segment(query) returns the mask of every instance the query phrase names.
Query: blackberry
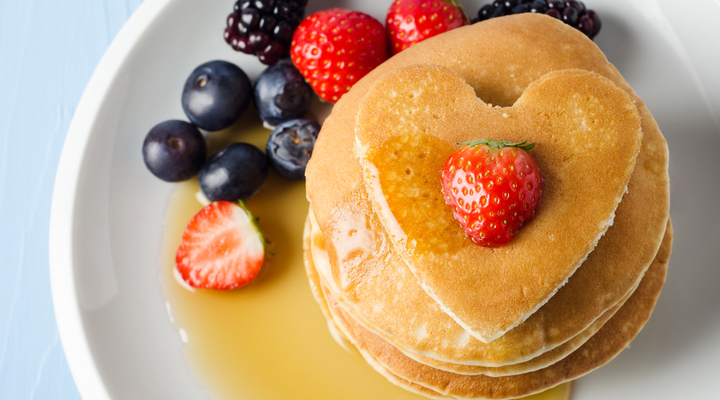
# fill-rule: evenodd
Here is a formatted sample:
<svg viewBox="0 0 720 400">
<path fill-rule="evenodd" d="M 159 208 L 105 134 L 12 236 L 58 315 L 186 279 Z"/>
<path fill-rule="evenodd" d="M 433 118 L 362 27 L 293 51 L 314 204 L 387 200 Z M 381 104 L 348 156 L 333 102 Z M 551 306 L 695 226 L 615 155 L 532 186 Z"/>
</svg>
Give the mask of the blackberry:
<svg viewBox="0 0 720 400">
<path fill-rule="evenodd" d="M 483 21 L 489 19 L 507 15 L 529 12 L 536 13 L 543 13 L 558 19 L 582 32 L 591 39 L 597 35 L 601 27 L 601 21 L 597 14 L 592 9 L 587 9 L 585 5 L 582 1 L 570 0 L 496 0 L 491 3 L 486 4 L 479 9 L 477 18 L 473 19 L 473 23 Z"/>
<path fill-rule="evenodd" d="M 228 15 L 224 36 L 225 41 L 234 49 L 243 53 L 256 55 L 261 62 L 267 65 L 276 64 L 280 59 L 289 55 L 290 45 L 294 31 L 302 20 L 308 0 L 239 0 L 234 5 L 234 11 Z"/>
</svg>

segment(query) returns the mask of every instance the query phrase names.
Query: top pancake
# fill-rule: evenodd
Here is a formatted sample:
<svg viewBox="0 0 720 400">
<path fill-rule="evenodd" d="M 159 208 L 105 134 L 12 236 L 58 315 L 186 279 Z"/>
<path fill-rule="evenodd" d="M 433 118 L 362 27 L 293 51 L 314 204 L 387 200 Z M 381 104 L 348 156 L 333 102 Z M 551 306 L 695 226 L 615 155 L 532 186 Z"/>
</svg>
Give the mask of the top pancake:
<svg viewBox="0 0 720 400">
<path fill-rule="evenodd" d="M 512 108 L 491 107 L 479 100 L 461 76 L 443 67 L 428 65 L 416 65 L 396 69 L 377 80 L 361 102 L 356 123 L 357 152 L 362 162 L 366 189 L 395 249 L 408 265 L 428 294 L 464 328 L 481 341 L 490 342 L 528 318 L 560 288 L 587 257 L 613 220 L 615 211 L 626 189 L 641 142 L 640 117 L 630 97 L 605 77 L 583 70 L 566 70 L 549 73 L 530 85 Z M 534 218 L 507 244 L 498 248 L 480 247 L 467 238 L 442 195 L 442 168 L 448 158 L 461 146 L 456 144 L 478 139 L 517 142 L 528 140 L 537 144 L 531 152 L 543 176 L 542 204 Z M 526 166 L 517 164 L 505 174 L 522 174 Z M 513 213 L 512 204 L 497 212 Z M 494 196 L 489 202 L 502 201 Z"/>
<path fill-rule="evenodd" d="M 663 234 L 669 206 L 667 171 L 667 147 L 649 111 L 596 46 L 581 33 L 572 28 L 545 16 L 525 14 L 495 19 L 455 30 L 420 43 L 402 52 L 370 73 L 336 104 L 330 117 L 326 120 L 307 170 L 307 189 L 318 223 L 325 234 L 330 234 L 328 222 L 332 215 L 344 215 L 344 208 L 361 206 L 353 197 L 362 187 L 362 176 L 359 163 L 351 162 L 355 131 L 355 120 L 360 99 L 366 94 L 371 84 L 381 76 L 397 67 L 424 62 L 446 66 L 458 73 L 472 86 L 479 97 L 488 102 L 504 106 L 512 105 L 530 83 L 550 71 L 573 68 L 595 71 L 612 80 L 633 98 L 642 117 L 643 145 L 628 187 L 629 192 L 618 207 L 614 224 L 593 253 L 603 252 L 602 260 L 610 264 L 625 262 L 629 273 L 604 277 L 601 290 L 605 295 L 590 300 L 607 309 L 631 290 L 654 257 Z M 564 306 L 569 316 L 576 312 L 570 298 Z M 372 213 L 372 209 L 365 209 L 361 212 Z"/>
</svg>

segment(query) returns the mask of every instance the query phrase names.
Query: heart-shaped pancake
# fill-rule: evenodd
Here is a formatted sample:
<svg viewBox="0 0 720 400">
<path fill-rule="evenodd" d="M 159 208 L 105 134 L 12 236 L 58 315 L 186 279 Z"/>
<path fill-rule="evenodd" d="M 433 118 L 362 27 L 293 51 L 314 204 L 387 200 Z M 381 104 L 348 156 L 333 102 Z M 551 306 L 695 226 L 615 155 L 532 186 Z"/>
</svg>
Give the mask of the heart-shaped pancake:
<svg viewBox="0 0 720 400">
<path fill-rule="evenodd" d="M 376 81 L 361 102 L 356 122 L 356 153 L 362 161 L 366 189 L 395 249 L 418 279 L 421 285 L 443 310 L 475 337 L 484 342 L 492 341 L 525 320 L 551 297 L 583 262 L 613 221 L 614 213 L 627 187 L 641 143 L 640 117 L 631 98 L 610 80 L 592 72 L 573 70 L 553 72 L 531 83 L 512 107 L 493 107 L 481 101 L 461 76 L 443 67 L 431 65 L 415 65 L 394 70 Z M 506 246 L 494 249 L 475 246 L 465 235 L 442 196 L 440 171 L 446 159 L 459 147 L 455 144 L 480 138 L 517 142 L 529 140 L 537 144 L 532 153 L 545 180 L 542 203 L 535 218 Z"/>
</svg>

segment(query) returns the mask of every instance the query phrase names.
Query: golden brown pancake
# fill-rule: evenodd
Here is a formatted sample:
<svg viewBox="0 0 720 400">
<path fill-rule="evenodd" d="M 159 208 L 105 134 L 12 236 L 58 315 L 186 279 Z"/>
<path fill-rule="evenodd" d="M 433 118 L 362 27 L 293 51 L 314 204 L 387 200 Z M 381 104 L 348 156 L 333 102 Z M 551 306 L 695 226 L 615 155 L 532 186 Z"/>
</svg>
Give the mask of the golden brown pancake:
<svg viewBox="0 0 720 400">
<path fill-rule="evenodd" d="M 304 263 L 312 293 L 315 299 L 323 310 L 323 314 L 328 318 L 328 325 L 332 329 L 340 329 L 330 314 L 328 303 L 321 288 L 322 284 L 315 267 L 310 249 L 311 243 L 310 219 L 308 215 L 304 228 L 303 247 Z M 444 395 L 425 387 L 408 381 L 408 380 L 401 378 L 389 371 L 378 362 L 374 360 L 369 353 L 366 357 L 369 364 L 378 372 L 385 377 L 392 383 L 414 393 L 422 395 L 429 398 L 443 399 L 452 397 Z M 567 389 L 565 399 L 568 400 L 572 389 Z M 348 327 L 346 323 L 342 327 L 344 328 Z"/>
<path fill-rule="evenodd" d="M 477 98 L 474 91 L 461 76 L 443 67 L 419 64 L 393 70 L 376 81 L 361 102 L 356 123 L 357 152 L 363 165 L 366 190 L 395 250 L 404 260 L 425 290 L 445 312 L 473 336 L 484 342 L 491 342 L 529 317 L 558 290 L 584 261 L 613 221 L 615 211 L 627 187 L 641 143 L 640 118 L 631 98 L 606 77 L 583 70 L 565 70 L 548 73 L 530 85 L 512 107 L 490 107 Z M 531 152 L 543 176 L 542 204 L 534 218 L 506 245 L 496 248 L 478 246 L 468 238 L 442 195 L 442 169 L 447 159 L 466 142 L 482 138 L 519 143 L 528 140 L 537 144 Z M 512 205 L 497 212 L 513 213 Z"/>
<path fill-rule="evenodd" d="M 410 352 L 393 341 L 394 337 L 390 336 L 363 320 L 347 302 L 337 298 L 330 292 L 343 310 L 347 314 L 364 328 L 388 341 L 392 341 L 394 346 L 408 357 L 431 367 L 450 372 L 466 375 L 476 375 L 481 374 L 489 376 L 496 376 L 515 375 L 544 368 L 563 358 L 583 344 L 605 324 L 626 301 L 629 295 L 597 319 L 586 329 L 569 340 L 526 361 L 518 363 L 495 367 L 458 364 L 443 361 Z M 329 290 L 326 284 L 321 284 L 323 290 Z M 313 254 L 322 250 L 312 249 Z M 318 277 L 323 282 L 325 280 Z"/>
<path fill-rule="evenodd" d="M 351 341 L 371 363 L 378 362 L 389 371 L 399 377 L 433 390 L 442 394 L 460 398 L 478 398 L 495 399 L 512 398 L 535 393 L 581 376 L 607 363 L 626 347 L 642 328 L 650 316 L 664 283 L 672 241 L 672 230 L 670 227 L 666 232 L 662 245 L 653 262 L 636 290 L 621 309 L 591 338 L 583 346 L 560 361 L 544 369 L 524 374 L 501 377 L 490 377 L 482 375 L 461 375 L 435 369 L 422 364 L 409 358 L 390 344 L 364 328 L 345 313 L 331 297 L 326 297 L 329 302 L 331 312 L 335 320 L 347 333 Z"/>
<path fill-rule="evenodd" d="M 353 230 L 339 223 L 345 215 L 372 213 L 372 209 L 357 199 L 363 186 L 360 165 L 352 161 L 356 115 L 359 102 L 377 78 L 398 67 L 420 63 L 443 65 L 458 73 L 475 89 L 475 93 L 484 101 L 495 105 L 510 106 L 517 100 L 528 85 L 546 73 L 557 70 L 578 68 L 596 72 L 612 80 L 634 99 L 642 119 L 643 144 L 625 196 L 616 213 L 615 224 L 607 232 L 595 250 L 566 286 L 550 300 L 559 299 L 571 283 L 577 280 L 580 287 L 591 288 L 606 295 L 597 297 L 579 291 L 576 298 L 568 297 L 559 302 L 566 311 L 568 320 L 584 320 L 589 324 L 602 312 L 588 312 L 586 307 L 574 308 L 574 302 L 593 304 L 598 310 L 608 310 L 631 290 L 655 255 L 664 231 L 669 201 L 667 175 L 667 146 L 647 108 L 595 45 L 574 29 L 546 17 L 527 14 L 495 19 L 447 33 L 419 44 L 401 53 L 368 75 L 335 105 L 332 115 L 325 123 L 307 173 L 308 195 L 313 204 L 319 225 L 327 239 L 337 232 L 348 232 Z M 615 274 L 581 275 L 593 258 L 598 258 L 598 267 L 622 265 L 626 268 Z M 346 268 L 344 277 L 361 276 L 360 272 L 376 270 L 357 268 Z M 359 290 L 354 294 L 361 300 L 372 295 Z M 339 253 L 330 242 L 327 248 L 334 258 Z M 346 279 L 349 288 L 362 279 Z M 425 349 L 446 351 L 430 344 Z M 542 313 L 547 307 L 543 307 L 534 314 Z"/>
<path fill-rule="evenodd" d="M 626 266 L 625 274 L 601 275 L 597 286 L 593 276 L 585 277 L 581 287 L 596 287 L 604 296 L 590 296 L 580 291 L 577 298 L 566 298 L 562 301 L 568 313 L 568 320 L 586 320 L 585 327 L 630 291 L 654 256 L 663 234 L 668 212 L 667 147 L 652 117 L 642 102 L 594 44 L 577 31 L 549 18 L 525 14 L 491 20 L 453 31 L 421 43 L 399 54 L 369 74 L 335 105 L 332 115 L 325 123 L 307 173 L 308 195 L 312 202 L 318 222 L 327 238 L 344 229 L 339 222 L 349 213 L 366 214 L 373 212 L 357 199 L 362 180 L 360 165 L 351 161 L 355 122 L 359 101 L 378 77 L 400 66 L 423 62 L 443 65 L 460 73 L 484 101 L 503 106 L 512 105 L 529 83 L 548 72 L 561 69 L 580 68 L 597 72 L 611 79 L 634 99 L 642 118 L 643 144 L 625 196 L 616 213 L 615 224 L 607 232 L 585 265 L 596 256 L 601 264 Z M 574 307 L 575 302 L 593 304 L 601 311 L 579 316 Z M 421 351 L 445 351 L 440 347 L 425 346 Z M 570 281 L 580 280 L 581 268 Z M 327 251 L 338 254 L 330 243 Z M 562 290 L 555 297 L 561 296 Z"/>
<path fill-rule="evenodd" d="M 563 338 L 558 332 L 563 328 L 576 326 L 574 322 L 563 320 L 564 310 L 555 307 L 552 299 L 548 304 L 524 323 L 501 338 L 488 344 L 470 338 L 462 328 L 440 310 L 437 306 L 414 281 L 414 277 L 399 259 L 395 264 L 384 263 L 391 255 L 380 252 L 373 259 L 360 262 L 347 261 L 358 268 L 352 274 L 366 277 L 350 293 L 360 293 L 365 300 L 357 298 L 349 299 L 345 298 L 346 291 L 330 291 L 344 309 L 368 330 L 390 341 L 409 357 L 436 368 L 463 374 L 511 375 L 545 367 L 561 358 L 581 345 L 605 323 L 625 301 L 627 296 L 581 332 L 574 335 L 567 335 L 565 342 L 536 339 L 552 333 L 555 339 Z M 415 339 L 418 327 L 423 328 L 428 336 L 425 340 L 443 344 L 447 347 L 452 346 L 451 340 L 443 338 L 443 334 L 451 339 L 463 335 L 467 343 L 459 349 L 474 352 L 496 360 L 510 355 L 527 354 L 521 358 L 514 358 L 517 363 L 493 364 L 486 366 L 459 364 L 430 357 L 420 352 L 412 351 L 404 346 L 408 336 Z M 328 260 L 323 238 L 316 224 L 312 224 L 313 244 L 311 249 L 318 271 Z M 426 318 L 417 324 L 409 318 L 415 317 L 408 309 L 427 307 Z M 366 232 L 357 227 L 356 234 L 349 238 L 356 238 L 355 243 L 359 247 L 364 239 L 373 236 L 372 231 Z M 555 344 L 539 350 L 535 347 L 542 342 Z M 355 255 L 360 258 L 369 257 L 367 253 L 363 255 L 356 251 Z M 334 279 L 326 273 L 323 282 Z M 355 221 L 361 216 L 354 216 L 347 221 Z M 371 261 L 376 270 L 366 267 Z M 387 332 L 388 321 L 394 322 Z M 561 291 L 566 291 L 573 286 L 568 285 Z M 396 296 L 397 292 L 403 292 L 404 296 Z M 541 331 L 543 327 L 549 331 L 545 334 Z M 374 326 L 373 322 L 380 323 L 379 327 Z M 309 218 L 313 221 L 311 208 Z M 366 227 L 377 226 L 377 222 Z M 347 281 L 357 280 L 348 277 Z M 351 226 L 364 225 L 356 223 Z M 337 282 L 331 286 L 339 286 Z M 582 302 L 577 307 L 582 308 Z"/>
<path fill-rule="evenodd" d="M 617 236 L 634 231 L 636 226 L 645 222 L 644 214 L 638 212 L 632 224 L 614 225 L 582 267 L 552 299 L 525 322 L 496 341 L 486 344 L 471 338 L 424 293 L 401 261 L 390 251 L 384 233 L 370 208 L 362 189 L 358 189 L 348 207 L 339 207 L 327 223 L 326 239 L 337 287 L 342 291 L 332 293 L 344 302 L 351 304 L 359 318 L 375 328 L 373 332 L 386 338 L 392 337 L 397 345 L 410 354 L 422 355 L 444 361 L 472 365 L 496 366 L 522 362 L 567 341 L 584 329 L 634 287 L 647 265 L 637 263 L 636 249 L 625 245 L 614 248 L 610 246 L 619 242 Z M 659 181 L 651 179 L 643 185 L 636 184 L 633 191 L 637 196 L 626 196 L 625 202 L 636 200 L 639 208 L 643 196 L 652 195 Z M 647 147 L 662 148 L 665 142 L 660 135 L 652 135 L 644 141 Z M 633 172 L 644 177 L 651 176 L 646 169 Z M 420 338 L 415 335 L 419 328 L 427 333 Z"/>
<path fill-rule="evenodd" d="M 335 321 L 329 309 L 328 302 L 325 297 L 320 278 L 314 264 L 311 250 L 312 242 L 310 219 L 308 215 L 304 226 L 303 239 L 303 257 L 305 269 L 308 276 L 310 289 L 323 314 L 328 322 L 328 326 L 331 331 L 331 336 L 337 340 L 334 330 L 341 335 L 343 339 L 347 340 L 346 334 L 341 330 L 347 327 L 344 323 L 341 328 Z M 368 362 L 376 371 L 387 378 L 390 382 L 407 390 L 430 398 L 441 399 L 451 398 L 450 396 L 442 395 L 435 391 L 401 378 L 389 371 L 379 363 L 373 360 Z M 323 245 L 319 242 L 317 245 Z"/>
</svg>

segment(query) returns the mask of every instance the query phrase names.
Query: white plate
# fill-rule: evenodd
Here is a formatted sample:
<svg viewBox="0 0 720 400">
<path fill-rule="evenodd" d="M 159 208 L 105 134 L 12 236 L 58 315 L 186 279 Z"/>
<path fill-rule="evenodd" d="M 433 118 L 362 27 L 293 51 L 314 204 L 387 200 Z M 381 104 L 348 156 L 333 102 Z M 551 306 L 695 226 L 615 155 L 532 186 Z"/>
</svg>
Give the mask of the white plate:
<svg viewBox="0 0 720 400">
<path fill-rule="evenodd" d="M 146 0 L 122 29 L 99 64 L 81 100 L 69 130 L 58 169 L 53 200 L 50 233 L 50 269 L 54 304 L 63 345 L 74 377 L 84 399 L 206 399 L 206 394 L 190 373 L 181 353 L 181 339 L 169 321 L 157 274 L 164 211 L 172 185 L 162 183 L 145 172 L 140 150 L 144 134 L 157 122 L 172 118 L 185 119 L 180 104 L 181 85 L 193 67 L 212 59 L 227 59 L 240 65 L 254 78 L 263 67 L 253 58 L 232 51 L 220 37 L 233 1 L 171 0 Z M 619 398 L 636 399 L 716 398 L 720 392 L 720 279 L 720 213 L 716 208 L 720 202 L 720 72 L 720 3 L 712 0 L 695 1 L 691 5 L 674 0 L 588 0 L 589 6 L 599 12 L 604 26 L 596 41 L 648 105 L 669 142 L 671 158 L 672 210 L 676 238 L 667 285 L 651 320 L 632 346 L 609 365 L 578 381 L 574 400 Z M 336 0 L 310 2 L 309 11 L 337 6 L 362 10 L 382 20 L 389 1 Z M 464 1 L 467 10 L 477 10 L 483 1 Z"/>
</svg>

